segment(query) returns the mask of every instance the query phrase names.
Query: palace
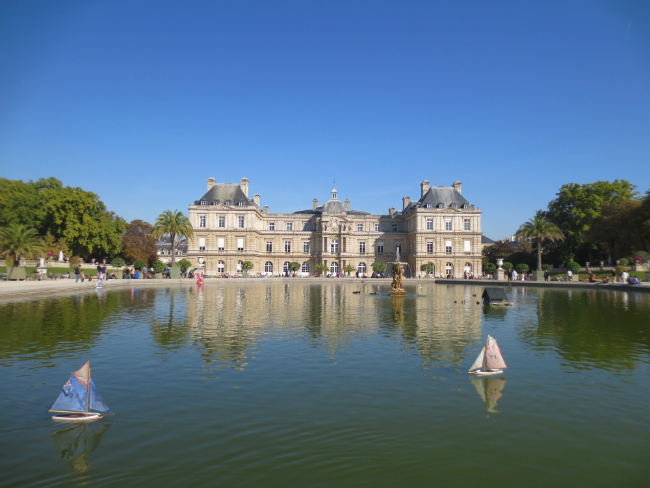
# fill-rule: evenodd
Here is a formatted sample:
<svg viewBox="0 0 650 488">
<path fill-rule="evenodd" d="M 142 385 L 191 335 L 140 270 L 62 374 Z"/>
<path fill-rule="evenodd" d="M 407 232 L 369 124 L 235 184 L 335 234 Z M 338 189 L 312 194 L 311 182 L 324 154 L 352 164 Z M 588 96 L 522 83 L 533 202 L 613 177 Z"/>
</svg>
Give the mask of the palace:
<svg viewBox="0 0 650 488">
<path fill-rule="evenodd" d="M 451 187 L 433 186 L 426 180 L 421 183 L 420 198 L 415 202 L 404 196 L 402 210 L 398 211 L 391 207 L 387 215 L 373 215 L 367 212 L 351 209 L 349 199 L 343 202 L 338 199 L 336 187 L 331 192 L 331 198 L 321 206 L 315 198 L 311 209 L 284 214 L 270 214 L 268 206 L 260 207 L 260 195 L 249 198 L 248 179 L 242 178 L 239 184 L 217 183 L 214 178 L 208 178 L 206 194 L 189 206 L 189 218 L 194 230 L 194 236 L 188 243 L 187 258 L 208 276 L 241 274 L 241 265 L 245 260 L 253 263 L 252 274 L 282 275 L 288 271 L 291 262 L 301 264 L 297 275 L 313 276 L 316 264 L 325 264 L 331 274 L 344 273 L 344 266 L 351 265 L 359 276 L 371 276 L 374 263 L 385 263 L 389 272 L 391 263 L 398 259 L 407 264 L 406 277 L 425 276 L 422 264 L 432 264 L 434 276 L 463 276 L 465 272 L 480 275 L 482 270 L 481 249 L 481 211 L 461 195 L 461 183 L 457 181 Z"/>
</svg>

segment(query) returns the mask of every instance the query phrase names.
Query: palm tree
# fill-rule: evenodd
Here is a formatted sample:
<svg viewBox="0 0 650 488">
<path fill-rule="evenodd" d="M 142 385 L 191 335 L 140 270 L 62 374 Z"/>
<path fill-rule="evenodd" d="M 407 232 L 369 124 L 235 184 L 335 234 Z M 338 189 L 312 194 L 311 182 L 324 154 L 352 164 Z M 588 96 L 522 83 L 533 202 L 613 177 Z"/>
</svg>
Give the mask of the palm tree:
<svg viewBox="0 0 650 488">
<path fill-rule="evenodd" d="M 555 224 L 551 222 L 538 212 L 533 219 L 521 225 L 515 235 L 518 240 L 535 240 L 537 244 L 537 270 L 541 271 L 541 256 L 542 242 L 545 240 L 555 241 L 564 239 L 564 235 L 560 229 Z"/>
<path fill-rule="evenodd" d="M 13 266 L 18 267 L 21 256 L 28 258 L 33 258 L 40 254 L 43 250 L 43 242 L 36 230 L 21 224 L 12 224 L 7 227 L 0 229 L 0 251 L 4 256 L 9 255 L 13 258 Z"/>
<path fill-rule="evenodd" d="M 188 218 L 184 216 L 182 212 L 166 210 L 161 214 L 158 217 L 152 230 L 152 236 L 157 239 L 159 239 L 166 234 L 169 234 L 171 239 L 172 267 L 175 267 L 175 257 L 174 246 L 176 237 L 183 238 L 193 238 L 193 228 Z"/>
</svg>

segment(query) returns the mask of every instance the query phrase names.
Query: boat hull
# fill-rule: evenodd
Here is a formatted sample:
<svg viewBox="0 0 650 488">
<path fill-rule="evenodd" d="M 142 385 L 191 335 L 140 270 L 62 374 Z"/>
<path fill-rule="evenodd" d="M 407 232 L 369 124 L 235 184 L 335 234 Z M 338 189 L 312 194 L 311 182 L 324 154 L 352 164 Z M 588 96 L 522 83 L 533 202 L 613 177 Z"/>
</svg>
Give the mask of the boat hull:
<svg viewBox="0 0 650 488">
<path fill-rule="evenodd" d="M 56 421 L 71 422 L 84 422 L 97 420 L 103 418 L 103 414 L 90 412 L 88 413 L 61 414 L 52 416 L 52 419 Z"/>
<path fill-rule="evenodd" d="M 495 369 L 491 370 L 477 370 L 473 372 L 475 375 L 482 376 L 487 376 L 491 375 L 502 374 L 504 370 L 500 369 Z"/>
</svg>

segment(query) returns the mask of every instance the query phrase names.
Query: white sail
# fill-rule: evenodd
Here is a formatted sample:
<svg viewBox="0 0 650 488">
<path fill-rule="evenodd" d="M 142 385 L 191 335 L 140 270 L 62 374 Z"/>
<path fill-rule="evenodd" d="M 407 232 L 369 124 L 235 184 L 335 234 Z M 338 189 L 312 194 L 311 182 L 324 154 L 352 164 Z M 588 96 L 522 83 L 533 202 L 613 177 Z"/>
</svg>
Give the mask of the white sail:
<svg viewBox="0 0 650 488">
<path fill-rule="evenodd" d="M 473 371 L 477 369 L 481 369 L 483 366 L 484 357 L 485 351 L 485 347 L 484 347 L 479 354 L 472 366 L 470 367 L 469 372 Z"/>
<path fill-rule="evenodd" d="M 507 367 L 503 358 L 500 350 L 495 339 L 488 335 L 486 347 L 485 352 L 485 369 L 490 370 L 507 368 Z"/>
</svg>

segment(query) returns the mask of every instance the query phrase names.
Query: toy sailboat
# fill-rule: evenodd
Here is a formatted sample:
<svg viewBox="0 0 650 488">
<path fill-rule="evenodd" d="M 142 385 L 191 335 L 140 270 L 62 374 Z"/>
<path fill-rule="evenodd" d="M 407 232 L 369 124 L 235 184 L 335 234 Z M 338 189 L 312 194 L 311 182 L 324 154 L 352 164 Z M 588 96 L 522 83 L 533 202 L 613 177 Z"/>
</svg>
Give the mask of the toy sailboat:
<svg viewBox="0 0 650 488">
<path fill-rule="evenodd" d="M 470 373 L 474 371 L 474 374 L 479 375 L 491 375 L 503 373 L 503 368 L 507 368 L 496 340 L 489 335 L 488 334 L 485 346 L 481 351 L 468 372 Z"/>
<path fill-rule="evenodd" d="M 104 414 L 112 414 L 109 408 L 103 400 L 90 377 L 90 367 L 88 361 L 83 367 L 72 373 L 68 381 L 65 383 L 59 396 L 49 411 L 56 414 L 52 418 L 53 420 L 64 421 L 87 421 L 96 420 L 102 418 Z"/>
</svg>

